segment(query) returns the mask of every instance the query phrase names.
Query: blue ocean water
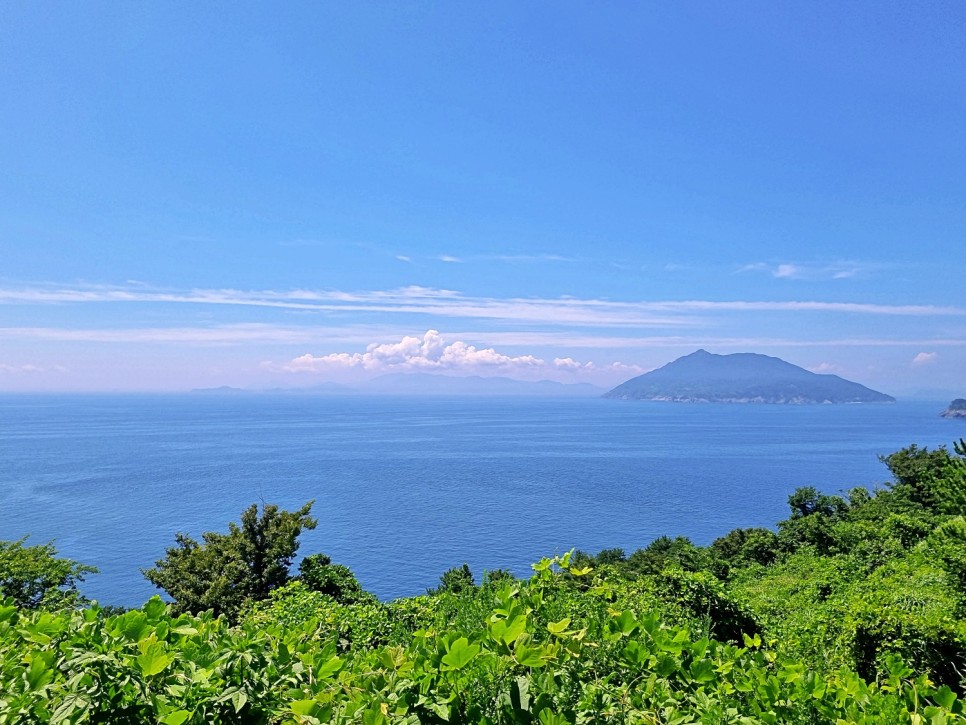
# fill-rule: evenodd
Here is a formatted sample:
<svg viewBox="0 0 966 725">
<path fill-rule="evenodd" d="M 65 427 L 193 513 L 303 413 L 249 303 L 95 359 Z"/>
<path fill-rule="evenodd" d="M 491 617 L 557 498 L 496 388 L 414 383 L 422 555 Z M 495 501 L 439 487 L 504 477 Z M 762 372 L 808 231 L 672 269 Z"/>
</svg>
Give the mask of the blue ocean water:
<svg viewBox="0 0 966 725">
<path fill-rule="evenodd" d="M 83 585 L 84 593 L 105 603 L 137 606 L 156 591 L 139 573 L 160 558 L 179 530 L 197 537 L 203 530 L 224 530 L 250 503 L 264 501 L 292 509 L 313 498 L 320 526 L 302 537 L 301 554 L 323 551 L 352 569 L 366 588 L 385 598 L 421 593 L 446 569 L 466 561 L 476 574 L 502 566 L 527 575 L 531 561 L 573 548 L 623 547 L 628 553 L 662 534 L 685 535 L 702 545 L 736 527 L 771 526 L 786 515 L 788 494 L 801 485 L 813 485 L 829 493 L 886 481 L 889 474 L 877 457 L 913 443 L 933 447 L 966 436 L 965 421 L 938 418 L 943 403 L 909 402 L 861 406 L 694 405 L 593 399 L 304 397 L 292 396 L 0 396 L 0 540 L 30 535 L 31 544 L 54 540 L 61 554 L 101 569 Z"/>
</svg>

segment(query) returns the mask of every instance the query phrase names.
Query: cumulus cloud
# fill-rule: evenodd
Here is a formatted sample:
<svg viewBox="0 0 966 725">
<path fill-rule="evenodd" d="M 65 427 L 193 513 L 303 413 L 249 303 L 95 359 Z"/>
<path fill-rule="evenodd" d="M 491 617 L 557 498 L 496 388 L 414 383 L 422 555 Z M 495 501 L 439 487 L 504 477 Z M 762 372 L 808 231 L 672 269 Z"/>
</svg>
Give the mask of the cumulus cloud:
<svg viewBox="0 0 966 725">
<path fill-rule="evenodd" d="M 459 340 L 449 342 L 436 330 L 428 330 L 422 337 L 406 336 L 397 342 L 369 344 L 364 352 L 340 352 L 323 355 L 303 354 L 276 368 L 284 371 L 298 373 L 337 373 L 341 371 L 356 371 L 374 374 L 392 372 L 430 372 L 459 375 L 503 376 L 537 379 L 544 377 L 558 378 L 575 373 L 620 372 L 640 372 L 640 367 L 618 363 L 600 367 L 591 362 L 581 362 L 568 357 L 548 361 L 533 355 L 509 355 L 490 348 L 481 348 Z"/>
<path fill-rule="evenodd" d="M 934 352 L 919 352 L 912 360 L 911 364 L 918 367 L 928 365 L 933 363 L 939 358 L 938 353 Z"/>
<path fill-rule="evenodd" d="M 512 371 L 542 369 L 546 367 L 545 361 L 532 355 L 516 356 L 505 355 L 491 348 L 480 349 L 462 341 L 446 342 L 437 330 L 429 330 L 422 337 L 406 336 L 396 343 L 373 343 L 368 345 L 365 352 L 345 353 L 335 353 L 319 356 L 308 354 L 297 357 L 283 367 L 291 372 L 315 372 L 340 368 L 359 369 L 367 371 L 424 371 L 478 373 L 488 371 L 492 374 Z"/>
</svg>

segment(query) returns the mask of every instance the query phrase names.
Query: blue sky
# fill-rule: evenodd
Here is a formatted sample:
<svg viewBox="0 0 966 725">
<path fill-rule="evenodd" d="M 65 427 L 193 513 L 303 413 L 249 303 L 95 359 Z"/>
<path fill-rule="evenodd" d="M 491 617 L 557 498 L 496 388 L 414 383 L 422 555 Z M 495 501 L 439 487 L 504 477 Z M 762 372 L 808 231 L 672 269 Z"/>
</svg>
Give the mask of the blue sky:
<svg viewBox="0 0 966 725">
<path fill-rule="evenodd" d="M 962 247 L 966 228 L 966 5 L 959 3 L 329 3 L 172 5 L 4 3 L 0 16 L 0 390 L 176 390 L 216 385 L 297 386 L 411 370 L 613 384 L 697 349 L 764 352 L 900 395 L 966 395 L 966 298 Z"/>
</svg>

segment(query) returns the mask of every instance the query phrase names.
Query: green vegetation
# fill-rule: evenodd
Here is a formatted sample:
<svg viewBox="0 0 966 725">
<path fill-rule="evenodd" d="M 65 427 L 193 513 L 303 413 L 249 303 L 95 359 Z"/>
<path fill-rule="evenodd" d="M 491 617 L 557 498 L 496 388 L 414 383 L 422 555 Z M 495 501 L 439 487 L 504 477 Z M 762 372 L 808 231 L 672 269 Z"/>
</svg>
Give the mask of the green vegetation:
<svg viewBox="0 0 966 725">
<path fill-rule="evenodd" d="M 0 541 L 0 598 L 4 598 L 19 607 L 31 609 L 41 607 L 54 609 L 74 606 L 84 602 L 76 586 L 84 580 L 85 575 L 98 572 L 96 568 L 80 564 L 68 559 L 58 558 L 53 544 L 25 546 L 26 537 L 17 541 Z"/>
<path fill-rule="evenodd" d="M 172 597 L 174 612 L 197 612 L 209 610 L 234 620 L 248 603 L 266 598 L 271 592 L 289 580 L 289 570 L 298 548 L 298 537 L 303 529 L 314 529 L 318 522 L 309 516 L 312 501 L 295 512 L 280 511 L 276 505 L 265 505 L 260 516 L 254 504 L 242 513 L 240 526 L 231 522 L 228 534 L 205 532 L 201 544 L 183 534 L 176 535 L 177 546 L 168 549 L 165 558 L 156 562 L 155 568 L 143 571 L 145 577 Z"/>
<path fill-rule="evenodd" d="M 300 531 L 315 525 L 308 505 L 296 512 L 249 508 L 227 534 L 205 534 L 201 545 L 183 537 L 147 575 L 176 598 L 172 605 L 154 598 L 141 609 L 117 615 L 76 599 L 77 564 L 68 579 L 50 577 L 21 597 L 16 573 L 1 579 L 7 599 L 0 607 L 0 723 L 421 723 L 738 723 L 912 723 L 916 725 L 966 722 L 963 701 L 966 667 L 966 448 L 961 441 L 951 451 L 908 448 L 883 459 L 895 480 L 882 490 L 854 489 L 838 497 L 804 487 L 789 497 L 789 517 L 771 529 L 736 529 L 704 548 L 682 537 L 662 537 L 629 555 L 620 549 L 568 554 L 535 563 L 533 577 L 521 582 L 504 571 L 485 573 L 479 584 L 466 564 L 443 573 L 438 587 L 421 596 L 384 603 L 364 591 L 350 570 L 317 553 L 302 560 L 297 577 L 289 574 Z M 15 541 L 0 551 L 28 548 Z"/>
</svg>

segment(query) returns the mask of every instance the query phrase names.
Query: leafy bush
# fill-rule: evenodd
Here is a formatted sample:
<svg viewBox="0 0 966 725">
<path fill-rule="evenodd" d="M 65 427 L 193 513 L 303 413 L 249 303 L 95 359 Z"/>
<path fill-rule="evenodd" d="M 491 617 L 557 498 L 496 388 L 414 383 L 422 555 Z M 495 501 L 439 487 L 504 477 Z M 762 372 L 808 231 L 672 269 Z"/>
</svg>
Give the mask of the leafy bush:
<svg viewBox="0 0 966 725">
<path fill-rule="evenodd" d="M 43 545 L 25 546 L 25 537 L 17 541 L 0 541 L 0 598 L 9 597 L 18 607 L 52 609 L 74 606 L 84 601 L 78 590 L 78 584 L 82 582 L 87 574 L 96 573 L 98 569 L 63 558 L 59 558 L 52 542 Z"/>
<path fill-rule="evenodd" d="M 330 557 L 322 553 L 309 556 L 301 561 L 299 567 L 299 579 L 310 589 L 325 595 L 340 603 L 348 604 L 365 601 L 370 602 L 376 601 L 374 596 L 364 591 L 354 575 L 348 567 L 332 563 Z"/>
<path fill-rule="evenodd" d="M 820 675 L 805 664 L 770 652 L 757 636 L 745 636 L 738 647 L 691 635 L 688 629 L 665 625 L 657 612 L 615 606 L 606 579 L 578 589 L 571 579 L 594 574 L 570 570 L 568 556 L 539 562 L 530 582 L 510 582 L 500 588 L 418 599 L 430 615 L 437 601 L 485 604 L 467 624 L 408 632 L 402 642 L 373 646 L 343 645 L 318 619 L 247 618 L 232 628 L 223 617 L 175 615 L 156 597 L 139 610 L 104 619 L 97 609 L 51 614 L 0 606 L 0 723 L 158 722 L 167 725 L 235 723 L 521 723 L 564 724 L 683 723 L 964 723 L 963 703 L 949 688 L 937 687 L 893 657 L 887 660 L 880 682 L 868 682 L 846 668 Z M 363 612 L 358 605 L 340 605 L 297 582 L 274 592 L 275 603 L 290 595 L 320 597 L 350 620 Z M 561 601 L 581 602 L 575 613 L 557 618 Z"/>
</svg>

